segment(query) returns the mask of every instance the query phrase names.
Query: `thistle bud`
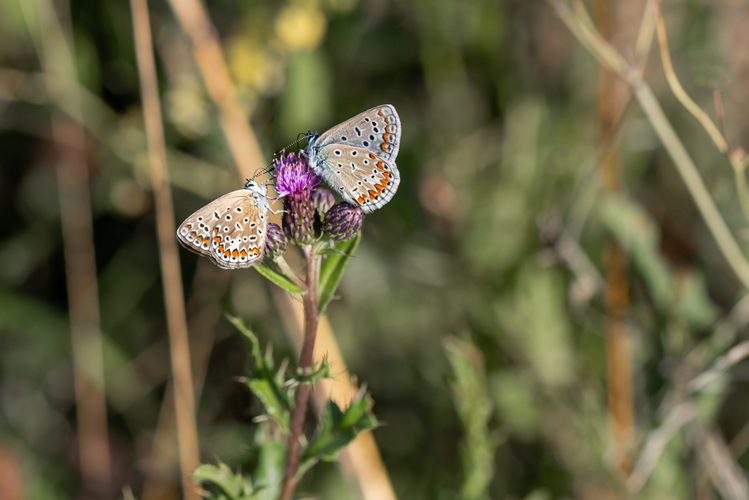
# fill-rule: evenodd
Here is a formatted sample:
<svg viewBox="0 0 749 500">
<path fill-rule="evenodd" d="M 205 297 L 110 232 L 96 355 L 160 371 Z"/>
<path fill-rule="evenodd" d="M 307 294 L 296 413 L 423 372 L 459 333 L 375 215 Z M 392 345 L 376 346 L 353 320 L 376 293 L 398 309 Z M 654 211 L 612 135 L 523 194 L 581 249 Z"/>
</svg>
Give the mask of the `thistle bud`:
<svg viewBox="0 0 749 500">
<path fill-rule="evenodd" d="M 280 226 L 274 223 L 269 223 L 267 226 L 266 242 L 265 249 L 265 256 L 268 258 L 273 259 L 285 253 L 286 247 L 286 236 Z"/>
<path fill-rule="evenodd" d="M 322 226 L 324 234 L 334 240 L 342 241 L 350 239 L 362 230 L 364 215 L 360 209 L 346 202 L 342 202 L 333 206 L 325 215 Z"/>
<path fill-rule="evenodd" d="M 316 208 L 317 212 L 321 220 L 325 215 L 335 203 L 335 198 L 331 192 L 326 189 L 315 189 L 312 193 L 312 198 Z"/>
</svg>

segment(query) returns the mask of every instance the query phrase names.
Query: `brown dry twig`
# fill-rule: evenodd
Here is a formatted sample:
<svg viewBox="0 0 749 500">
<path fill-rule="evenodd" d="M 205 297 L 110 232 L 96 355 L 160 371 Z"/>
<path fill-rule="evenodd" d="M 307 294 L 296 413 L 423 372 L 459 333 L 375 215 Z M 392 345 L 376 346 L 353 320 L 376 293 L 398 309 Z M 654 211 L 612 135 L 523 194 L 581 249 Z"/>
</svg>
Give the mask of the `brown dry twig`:
<svg viewBox="0 0 749 500">
<path fill-rule="evenodd" d="M 199 498 L 191 479 L 191 474 L 199 464 L 198 436 L 196 424 L 194 390 L 182 284 L 175 230 L 173 206 L 166 165 L 166 153 L 158 88 L 148 10 L 146 0 L 131 0 L 136 51 L 143 102 L 143 108 L 148 141 L 149 161 L 154 193 L 159 250 L 170 346 L 173 391 L 183 494 L 188 500 Z"/>
</svg>

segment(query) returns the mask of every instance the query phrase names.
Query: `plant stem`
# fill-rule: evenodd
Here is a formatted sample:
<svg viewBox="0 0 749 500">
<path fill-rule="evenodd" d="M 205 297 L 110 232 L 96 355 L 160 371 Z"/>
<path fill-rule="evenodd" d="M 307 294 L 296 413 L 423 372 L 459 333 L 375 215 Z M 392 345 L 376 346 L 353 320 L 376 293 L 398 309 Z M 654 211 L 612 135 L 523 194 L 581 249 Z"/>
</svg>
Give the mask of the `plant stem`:
<svg viewBox="0 0 749 500">
<path fill-rule="evenodd" d="M 315 254 L 313 245 L 303 247 L 307 262 L 306 293 L 303 297 L 303 302 L 305 314 L 305 327 L 304 338 L 299 363 L 300 371 L 305 372 L 312 365 L 314 346 L 319 320 L 318 308 L 319 304 L 319 293 L 318 286 L 319 282 L 321 257 Z M 309 398 L 313 385 L 309 383 L 301 383 L 297 389 L 290 433 L 288 443 L 287 457 L 280 500 L 290 500 L 293 494 L 297 484 L 296 472 L 298 468 L 300 459 L 300 441 L 303 431 Z"/>
</svg>

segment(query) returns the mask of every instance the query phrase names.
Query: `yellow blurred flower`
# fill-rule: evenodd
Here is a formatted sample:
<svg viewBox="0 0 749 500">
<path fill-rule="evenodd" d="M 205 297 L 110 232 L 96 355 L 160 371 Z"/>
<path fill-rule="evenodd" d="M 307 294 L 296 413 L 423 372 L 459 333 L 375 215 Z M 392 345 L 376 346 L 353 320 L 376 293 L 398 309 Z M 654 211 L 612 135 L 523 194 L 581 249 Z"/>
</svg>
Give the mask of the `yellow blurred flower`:
<svg viewBox="0 0 749 500">
<path fill-rule="evenodd" d="M 228 47 L 228 54 L 230 67 L 237 83 L 242 86 L 246 86 L 256 89 L 266 88 L 270 72 L 269 69 L 269 58 L 265 48 L 253 40 L 246 36 L 239 36 L 231 40 Z"/>
<path fill-rule="evenodd" d="M 326 19 L 322 12 L 315 6 L 308 3 L 288 5 L 280 14 L 276 21 L 276 34 L 281 44 L 289 51 L 296 51 L 313 48 L 319 45 L 326 31 Z"/>
<path fill-rule="evenodd" d="M 183 136 L 194 138 L 201 137 L 208 132 L 210 125 L 204 92 L 200 82 L 191 78 L 184 78 L 165 93 L 165 103 L 166 113 L 170 120 Z"/>
</svg>

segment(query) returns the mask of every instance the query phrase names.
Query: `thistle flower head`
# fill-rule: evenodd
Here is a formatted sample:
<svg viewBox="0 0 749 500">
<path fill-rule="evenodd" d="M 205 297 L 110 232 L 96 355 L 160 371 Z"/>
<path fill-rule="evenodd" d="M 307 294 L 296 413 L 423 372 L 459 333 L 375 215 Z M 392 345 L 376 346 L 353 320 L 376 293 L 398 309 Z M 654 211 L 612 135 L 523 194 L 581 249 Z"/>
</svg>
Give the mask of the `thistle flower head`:
<svg viewBox="0 0 749 500">
<path fill-rule="evenodd" d="M 275 187 L 276 191 L 280 197 L 303 193 L 307 194 L 316 186 L 320 184 L 321 180 L 308 165 L 305 159 L 292 152 L 287 154 L 282 152 L 279 158 L 273 161 L 273 166 L 276 172 L 276 183 Z"/>
<path fill-rule="evenodd" d="M 276 191 L 284 200 L 283 228 L 287 237 L 297 245 L 305 245 L 310 243 L 316 238 L 315 231 L 315 205 L 312 197 L 313 189 L 320 184 L 321 180 L 308 165 L 305 159 L 292 153 L 287 154 L 283 153 L 278 159 L 273 161 L 273 165 L 276 171 Z"/>
</svg>

